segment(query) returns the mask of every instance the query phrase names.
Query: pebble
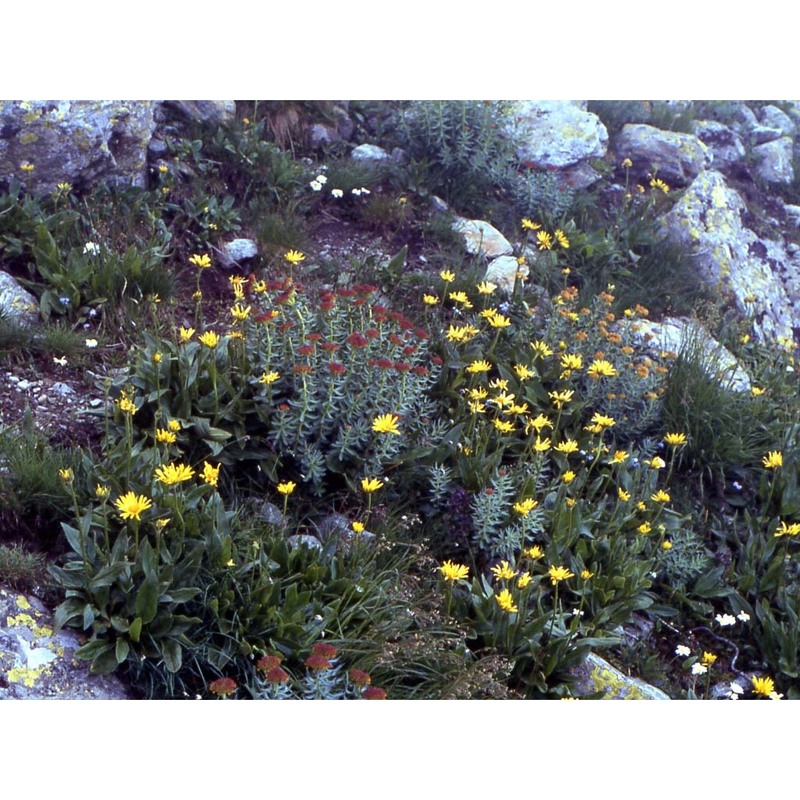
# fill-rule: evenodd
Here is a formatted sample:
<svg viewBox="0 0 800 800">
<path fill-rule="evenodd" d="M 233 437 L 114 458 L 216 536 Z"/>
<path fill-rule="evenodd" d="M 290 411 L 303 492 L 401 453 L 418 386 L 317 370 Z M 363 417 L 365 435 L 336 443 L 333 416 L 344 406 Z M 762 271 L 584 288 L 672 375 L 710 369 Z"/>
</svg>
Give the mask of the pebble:
<svg viewBox="0 0 800 800">
<path fill-rule="evenodd" d="M 17 381 L 17 390 L 26 390 L 32 386 L 32 382 L 26 379 L 22 379 Z"/>
</svg>

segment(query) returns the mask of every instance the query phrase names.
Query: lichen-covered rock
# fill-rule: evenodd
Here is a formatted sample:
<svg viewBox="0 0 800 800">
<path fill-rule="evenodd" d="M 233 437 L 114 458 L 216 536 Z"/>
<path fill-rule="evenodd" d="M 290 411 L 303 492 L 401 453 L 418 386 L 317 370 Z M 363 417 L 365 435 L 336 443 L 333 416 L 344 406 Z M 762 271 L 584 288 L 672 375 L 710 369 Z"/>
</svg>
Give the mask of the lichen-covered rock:
<svg viewBox="0 0 800 800">
<path fill-rule="evenodd" d="M 286 541 L 290 550 L 294 550 L 303 547 L 310 549 L 322 550 L 323 546 L 319 539 L 311 535 L 305 534 L 297 534 L 287 537 Z"/>
<path fill-rule="evenodd" d="M 595 654 L 591 652 L 586 660 L 572 670 L 575 682 L 572 687 L 573 696 L 587 696 L 602 693 L 601 699 L 610 700 L 670 700 L 669 696 L 659 689 L 636 678 L 629 677 Z"/>
<path fill-rule="evenodd" d="M 354 148 L 351 153 L 351 158 L 356 161 L 367 162 L 384 162 L 390 159 L 389 153 L 379 146 L 365 143 Z"/>
<path fill-rule="evenodd" d="M 492 260 L 488 266 L 485 275 L 484 280 L 496 284 L 498 288 L 505 292 L 510 293 L 512 292 L 518 279 L 527 280 L 529 276 L 529 269 L 526 264 L 520 265 L 514 256 L 501 256 Z"/>
<path fill-rule="evenodd" d="M 697 348 L 703 359 L 703 365 L 706 373 L 717 381 L 724 387 L 735 392 L 749 391 L 751 387 L 750 378 L 731 352 L 710 335 L 697 321 L 686 318 L 665 317 L 658 322 L 642 319 L 637 321 L 637 329 L 634 334 L 646 348 L 657 354 L 663 351 L 678 353 L 686 346 Z"/>
<path fill-rule="evenodd" d="M 43 194 L 53 191 L 59 182 L 67 182 L 78 188 L 86 188 L 100 181 L 143 186 L 146 176 L 147 147 L 154 129 L 153 102 L 118 101 L 1 101 L 0 106 L 0 179 L 16 178 L 24 181 L 30 192 Z M 23 164 L 32 165 L 33 169 L 27 172 L 20 169 Z"/>
<path fill-rule="evenodd" d="M 781 136 L 781 137 L 753 147 L 752 152 L 756 159 L 756 173 L 764 180 L 770 183 L 790 184 L 794 180 L 793 159 L 793 139 L 789 136 Z"/>
<path fill-rule="evenodd" d="M 672 186 L 684 186 L 691 182 L 700 172 L 708 168 L 713 160 L 713 152 L 695 135 L 661 130 L 650 125 L 638 124 L 625 124 L 616 141 L 618 160 L 628 158 L 633 162 L 634 173 L 643 176 L 650 173 L 665 181 Z"/>
<path fill-rule="evenodd" d="M 470 220 L 460 217 L 456 217 L 452 226 L 453 230 L 462 235 L 468 252 L 472 254 L 479 253 L 489 258 L 495 258 L 499 256 L 511 254 L 513 248 L 506 238 L 488 222 L 481 220 Z"/>
<path fill-rule="evenodd" d="M 762 124 L 768 127 L 780 130 L 782 135 L 793 135 L 796 130 L 796 125 L 788 115 L 782 110 L 776 106 L 772 105 L 766 105 L 760 109 L 760 119 Z"/>
<path fill-rule="evenodd" d="M 39 318 L 39 306 L 34 296 L 26 290 L 10 275 L 0 270 L 0 321 L 19 327 L 28 327 L 36 323 Z"/>
<path fill-rule="evenodd" d="M 19 594 L 0 586 L 0 699 L 129 699 L 129 693 L 120 681 L 112 675 L 92 675 L 89 671 L 89 663 L 75 658 L 74 653 L 83 643 L 74 631 L 54 631 L 52 614 L 35 598 Z"/>
<path fill-rule="evenodd" d="M 240 262 L 255 258 L 258 254 L 257 244 L 253 239 L 245 238 L 239 238 L 223 243 L 220 248 L 221 263 L 225 267 L 230 267 Z"/>
<path fill-rule="evenodd" d="M 225 101 L 202 100 L 196 101 L 180 101 L 170 100 L 164 101 L 163 105 L 178 116 L 188 121 L 204 123 L 213 123 L 228 122 L 234 119 L 236 111 L 235 102 L 231 100 Z"/>
<path fill-rule="evenodd" d="M 745 203 L 737 192 L 728 186 L 722 174 L 710 169 L 696 178 L 673 208 L 663 219 L 663 231 L 672 241 L 682 244 L 692 256 L 698 273 L 704 283 L 726 297 L 742 315 L 753 317 L 755 335 L 762 342 L 773 341 L 779 337 L 792 337 L 792 327 L 799 321 L 774 264 L 770 263 L 769 249 L 754 233 L 743 225 L 742 217 L 746 210 Z"/>
<path fill-rule="evenodd" d="M 746 155 L 746 150 L 740 137 L 729 127 L 719 122 L 711 120 L 698 120 L 693 123 L 694 134 L 713 152 L 713 163 L 716 168 L 723 168 L 740 160 Z"/>
<path fill-rule="evenodd" d="M 606 154 L 608 143 L 608 132 L 598 116 L 585 110 L 585 103 L 574 101 L 520 101 L 512 105 L 512 126 L 518 142 L 518 158 L 537 168 L 551 169 L 569 167 L 590 158 L 601 158 Z"/>
</svg>

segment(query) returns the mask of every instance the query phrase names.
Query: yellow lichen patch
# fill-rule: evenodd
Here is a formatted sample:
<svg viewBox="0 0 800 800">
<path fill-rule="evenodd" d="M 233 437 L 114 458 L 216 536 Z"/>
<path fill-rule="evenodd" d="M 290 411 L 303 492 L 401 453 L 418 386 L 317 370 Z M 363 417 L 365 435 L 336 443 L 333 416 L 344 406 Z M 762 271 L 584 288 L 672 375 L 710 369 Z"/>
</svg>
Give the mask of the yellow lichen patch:
<svg viewBox="0 0 800 800">
<path fill-rule="evenodd" d="M 45 670 L 45 667 L 30 669 L 23 667 L 9 669 L 7 676 L 9 683 L 20 683 L 29 688 L 32 688 Z"/>
<path fill-rule="evenodd" d="M 24 596 L 18 594 L 16 601 L 18 608 L 23 610 L 27 610 L 31 608 L 30 604 Z"/>
<path fill-rule="evenodd" d="M 619 698 L 627 700 L 641 700 L 645 699 L 644 695 L 640 688 L 623 680 L 620 676 L 608 668 L 598 665 L 593 668 L 591 675 L 591 679 L 597 688 L 606 691 L 606 698 L 609 699 Z"/>
<path fill-rule="evenodd" d="M 9 616 L 6 620 L 7 627 L 28 627 L 34 635 L 39 638 L 51 637 L 54 632 L 52 627 L 46 625 L 42 626 L 38 625 L 35 619 L 29 614 L 22 613 L 16 616 Z"/>
</svg>

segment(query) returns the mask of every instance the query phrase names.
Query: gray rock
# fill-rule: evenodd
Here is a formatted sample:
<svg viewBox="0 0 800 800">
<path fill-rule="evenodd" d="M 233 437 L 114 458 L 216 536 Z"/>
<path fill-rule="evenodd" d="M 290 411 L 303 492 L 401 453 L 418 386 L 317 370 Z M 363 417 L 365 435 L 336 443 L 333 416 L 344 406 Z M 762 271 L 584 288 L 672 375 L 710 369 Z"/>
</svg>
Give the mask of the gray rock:
<svg viewBox="0 0 800 800">
<path fill-rule="evenodd" d="M 145 182 L 147 147 L 154 129 L 153 102 L 113 101 L 0 101 L 0 178 L 22 178 L 30 191 L 39 194 L 52 192 L 61 181 L 85 187 L 102 181 L 143 186 Z M 19 168 L 24 162 L 35 166 L 31 172 L 23 173 Z"/>
<path fill-rule="evenodd" d="M 326 542 L 333 536 L 352 533 L 351 521 L 344 515 L 337 513 L 331 513 L 326 516 L 316 524 L 317 536 L 322 542 Z"/>
<path fill-rule="evenodd" d="M 527 264 L 520 265 L 515 257 L 511 256 L 501 256 L 492 260 L 487 268 L 484 278 L 485 280 L 495 284 L 502 290 L 508 293 L 513 291 L 518 272 L 525 281 L 529 276 L 529 269 Z"/>
<path fill-rule="evenodd" d="M 512 117 L 508 125 L 519 143 L 517 154 L 520 160 L 539 168 L 562 168 L 574 165 L 586 159 L 603 157 L 607 151 L 608 135 L 606 128 L 595 114 L 586 111 L 583 103 L 571 101 L 522 101 L 512 104 Z"/>
<path fill-rule="evenodd" d="M 318 148 L 332 144 L 341 140 L 341 138 L 337 130 L 331 126 L 320 123 L 316 123 L 310 126 L 307 134 L 309 146 L 313 148 Z"/>
<path fill-rule="evenodd" d="M 452 226 L 453 230 L 462 235 L 468 252 L 472 254 L 479 253 L 490 258 L 511 254 L 513 250 L 512 246 L 502 234 L 488 222 L 481 220 L 470 220 L 460 217 L 456 217 Z"/>
<path fill-rule="evenodd" d="M 617 139 L 617 159 L 621 160 L 627 157 L 632 161 L 635 174 L 643 175 L 650 173 L 665 181 L 671 186 L 684 186 L 710 165 L 713 159 L 713 152 L 697 137 L 691 134 L 663 131 L 650 125 L 636 124 L 625 124 Z"/>
<path fill-rule="evenodd" d="M 130 699 L 129 692 L 119 680 L 112 675 L 97 676 L 89 673 L 89 662 L 76 659 L 74 653 L 82 645 L 82 638 L 75 632 L 66 630 L 54 631 L 52 613 L 37 598 L 24 596 L 4 587 L 0 587 L 0 678 L 0 699 Z"/>
<path fill-rule="evenodd" d="M 646 683 L 640 679 L 629 677 L 595 654 L 591 652 L 584 661 L 572 670 L 575 682 L 572 688 L 573 696 L 590 695 L 603 692 L 602 699 L 609 700 L 670 700 L 669 696 L 659 689 Z"/>
<path fill-rule="evenodd" d="M 76 396 L 75 390 L 70 386 L 62 382 L 54 382 L 50 388 L 50 392 L 64 398 Z"/>
<path fill-rule="evenodd" d="M 36 323 L 39 319 L 39 306 L 34 296 L 20 285 L 12 276 L 7 273 L 0 271 L 0 319 L 11 325 L 26 328 Z"/>
<path fill-rule="evenodd" d="M 774 128 L 761 125 L 754 125 L 749 132 L 749 139 L 752 144 L 757 145 L 773 141 L 784 135 L 780 128 Z"/>
<path fill-rule="evenodd" d="M 282 527 L 287 524 L 287 520 L 284 516 L 280 508 L 270 502 L 264 501 L 258 504 L 256 508 L 256 517 L 270 525 L 278 527 Z"/>
<path fill-rule="evenodd" d="M 257 244 L 254 240 L 246 238 L 239 238 L 231 241 L 223 243 L 220 248 L 220 255 L 223 266 L 232 266 L 233 264 L 255 258 L 258 254 Z"/>
<path fill-rule="evenodd" d="M 770 247 L 742 224 L 742 216 L 746 210 L 745 203 L 736 191 L 728 187 L 722 174 L 710 169 L 696 178 L 673 208 L 663 219 L 663 231 L 671 240 L 684 246 L 693 258 L 698 274 L 704 282 L 728 299 L 742 316 L 752 316 L 754 320 L 754 333 L 761 342 L 772 341 L 779 337 L 792 337 L 793 318 L 800 319 L 792 305 L 776 268 L 775 255 L 781 251 L 777 246 Z M 755 304 L 748 301 L 755 297 Z"/>
<path fill-rule="evenodd" d="M 760 119 L 763 126 L 780 130 L 782 135 L 793 135 L 796 130 L 795 124 L 792 120 L 786 113 L 776 106 L 772 105 L 768 105 L 761 108 Z"/>
<path fill-rule="evenodd" d="M 351 153 L 351 158 L 356 161 L 365 162 L 381 162 L 388 161 L 390 157 L 389 153 L 381 147 L 374 145 L 365 143 L 354 148 Z"/>
<path fill-rule="evenodd" d="M 719 122 L 711 120 L 700 120 L 693 123 L 694 134 L 712 151 L 714 158 L 713 163 L 715 167 L 722 168 L 740 160 L 746 155 L 746 150 L 739 136 L 729 127 Z"/>
<path fill-rule="evenodd" d="M 793 139 L 789 136 L 782 136 L 780 138 L 760 144 L 752 148 L 752 153 L 757 158 L 756 172 L 764 180 L 771 183 L 791 184 L 794 179 L 793 162 Z"/>
<path fill-rule="evenodd" d="M 187 121 L 206 123 L 230 122 L 234 119 L 236 110 L 235 101 L 212 101 L 176 101 L 170 100 L 162 102 L 164 106 L 181 118 Z"/>
<path fill-rule="evenodd" d="M 796 227 L 800 227 L 800 206 L 796 205 L 784 204 L 784 211 L 789 222 Z"/>
<path fill-rule="evenodd" d="M 165 141 L 158 138 L 152 138 L 149 143 L 147 149 L 148 155 L 151 161 L 155 161 L 159 159 L 162 159 L 167 156 L 169 149 Z"/>
<path fill-rule="evenodd" d="M 287 537 L 286 541 L 289 548 L 293 550 L 301 547 L 305 547 L 312 549 L 322 550 L 323 546 L 319 539 L 311 535 L 305 534 L 296 534 L 291 536 Z"/>
</svg>

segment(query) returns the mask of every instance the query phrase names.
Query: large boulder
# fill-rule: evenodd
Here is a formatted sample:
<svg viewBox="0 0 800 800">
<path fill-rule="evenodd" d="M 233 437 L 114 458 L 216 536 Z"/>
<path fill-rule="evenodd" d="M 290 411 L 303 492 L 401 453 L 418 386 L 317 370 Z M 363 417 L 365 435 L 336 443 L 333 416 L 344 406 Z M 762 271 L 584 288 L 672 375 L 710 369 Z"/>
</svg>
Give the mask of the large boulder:
<svg viewBox="0 0 800 800">
<path fill-rule="evenodd" d="M 512 246 L 504 236 L 488 222 L 483 220 L 471 220 L 461 217 L 455 217 L 452 228 L 455 232 L 462 234 L 467 251 L 472 254 L 480 254 L 489 258 L 495 258 L 499 256 L 511 254 L 513 250 Z"/>
<path fill-rule="evenodd" d="M 81 645 L 81 637 L 72 631 L 54 629 L 52 615 L 39 600 L 15 592 L 7 588 L 0 587 L 0 699 L 129 699 L 129 692 L 119 680 L 112 675 L 99 676 L 89 673 L 89 662 L 76 659 L 74 653 Z"/>
<path fill-rule="evenodd" d="M 233 121 L 236 111 L 235 101 L 211 101 L 207 100 L 197 101 L 178 101 L 170 100 L 163 102 L 163 106 L 185 121 L 200 123 L 221 123 Z"/>
<path fill-rule="evenodd" d="M 572 696 L 595 696 L 600 695 L 599 699 L 614 700 L 670 700 L 669 696 L 659 689 L 639 679 L 628 676 L 594 653 L 590 653 L 586 660 L 573 669 L 574 682 L 572 688 Z"/>
<path fill-rule="evenodd" d="M 794 180 L 793 161 L 793 139 L 789 136 L 781 136 L 781 137 L 752 147 L 752 152 L 756 159 L 756 173 L 764 180 L 769 183 L 791 184 Z"/>
<path fill-rule="evenodd" d="M 518 143 L 518 156 L 522 162 L 535 169 L 565 169 L 574 171 L 571 186 L 586 185 L 585 181 L 597 179 L 594 174 L 574 169 L 588 159 L 601 158 L 606 154 L 608 143 L 608 133 L 598 116 L 585 110 L 585 103 L 573 101 L 522 101 L 513 104 L 513 118 L 512 123 Z"/>
<path fill-rule="evenodd" d="M 665 181 L 671 186 L 685 186 L 712 163 L 713 153 L 698 137 L 691 134 L 664 131 L 650 125 L 638 124 L 626 124 L 618 136 L 616 143 L 618 161 L 628 157 L 633 163 L 634 173 L 644 175 L 649 173 Z"/>
<path fill-rule="evenodd" d="M 694 134 L 713 152 L 713 163 L 716 168 L 722 169 L 744 158 L 746 151 L 741 139 L 730 127 L 714 120 L 698 120 L 693 123 Z"/>
<path fill-rule="evenodd" d="M 800 305 L 794 308 L 780 277 L 781 271 L 778 255 L 788 258 L 780 243 L 767 244 L 742 224 L 746 206 L 740 195 L 728 186 L 722 174 L 710 169 L 698 176 L 663 220 L 663 229 L 668 238 L 683 245 L 692 256 L 699 275 L 705 284 L 722 294 L 743 316 L 753 318 L 755 336 L 762 342 L 793 336 L 793 326 L 800 324 Z"/>
<path fill-rule="evenodd" d="M 147 147 L 154 129 L 153 102 L 106 100 L 100 101 L 0 101 L 0 180 L 17 179 L 23 181 L 32 193 L 51 193 L 59 183 L 66 182 L 78 188 L 86 188 L 100 181 L 144 186 L 146 175 Z M 34 167 L 26 172 L 22 165 Z"/>
<path fill-rule="evenodd" d="M 12 276 L 7 273 L 0 271 L 0 320 L 16 327 L 28 327 L 39 320 L 39 306 L 35 297 L 21 286 Z"/>
</svg>

